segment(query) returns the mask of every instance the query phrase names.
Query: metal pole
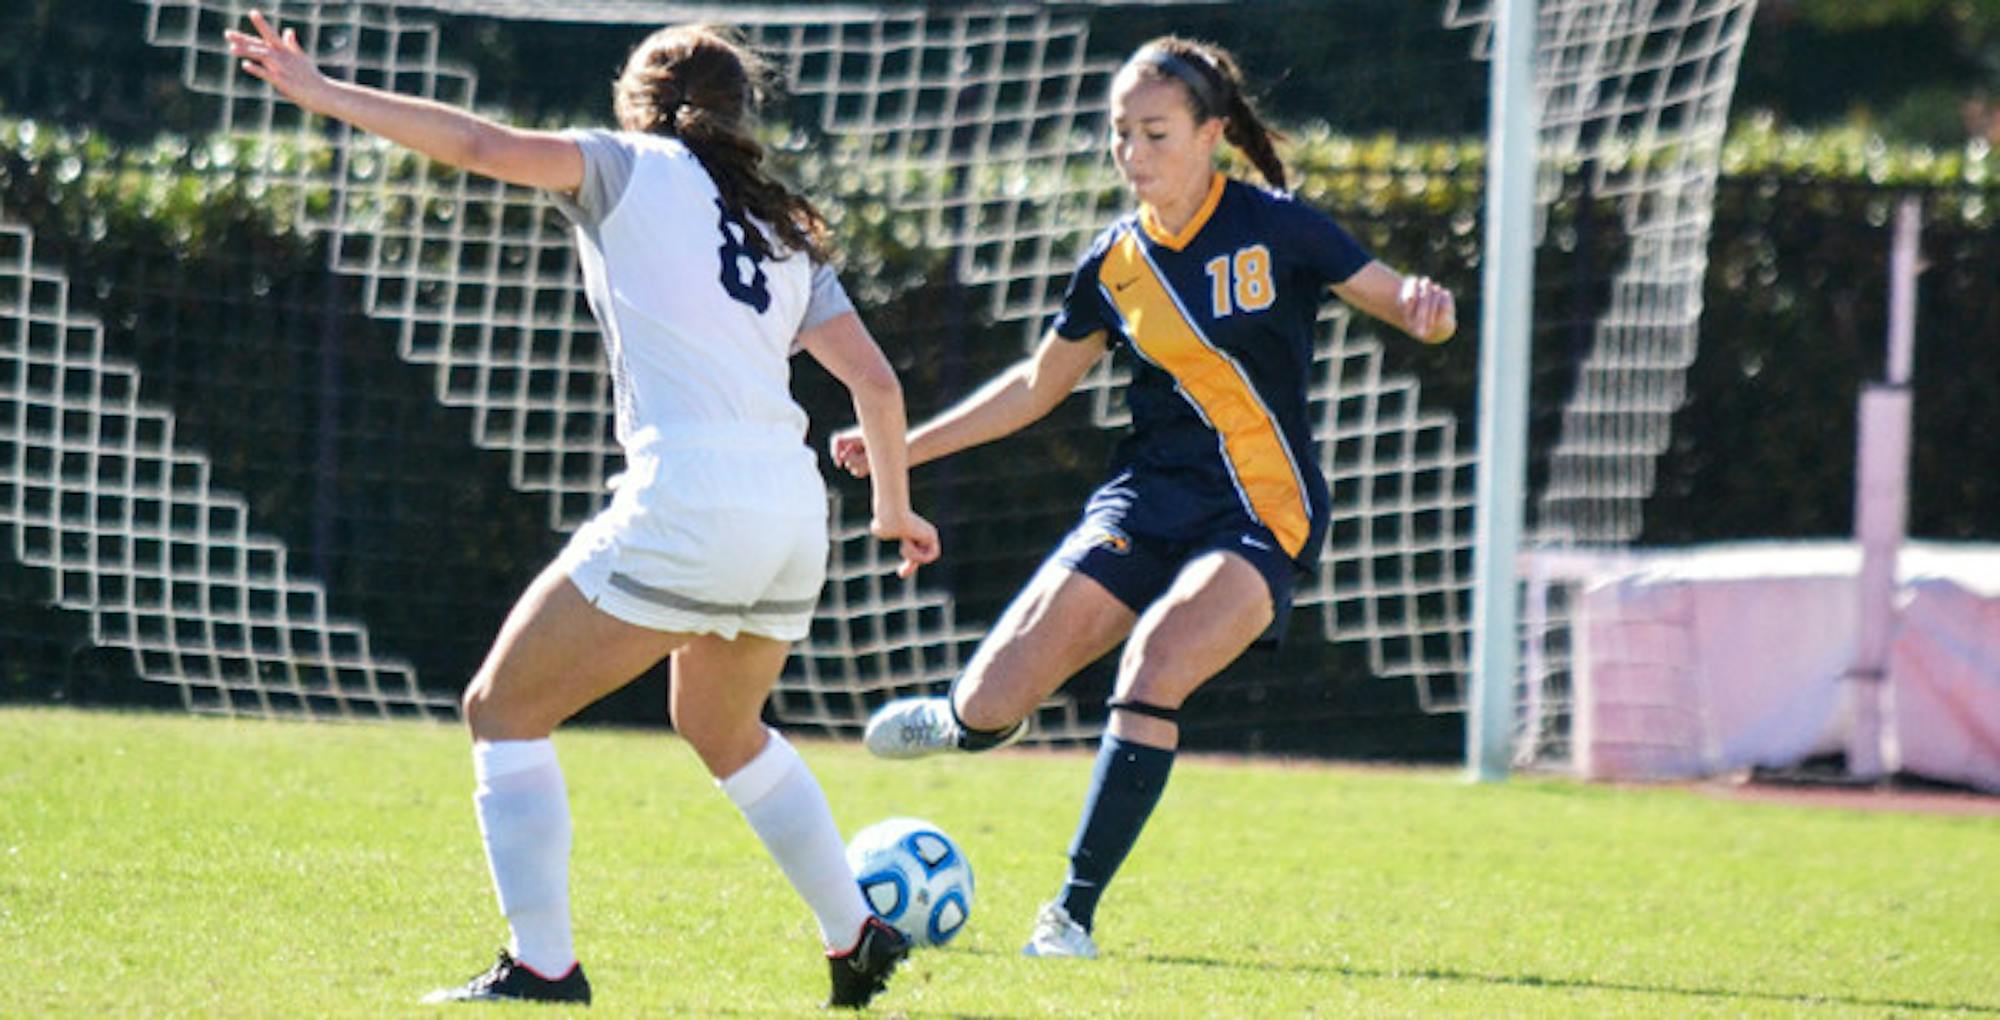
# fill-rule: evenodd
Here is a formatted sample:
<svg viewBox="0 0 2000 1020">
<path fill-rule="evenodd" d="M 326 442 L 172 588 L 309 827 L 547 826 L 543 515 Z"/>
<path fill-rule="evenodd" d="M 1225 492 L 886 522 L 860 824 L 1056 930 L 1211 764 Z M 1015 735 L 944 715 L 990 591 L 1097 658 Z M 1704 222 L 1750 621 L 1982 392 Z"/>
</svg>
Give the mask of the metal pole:
<svg viewBox="0 0 2000 1020">
<path fill-rule="evenodd" d="M 1865 781 L 1879 779 L 1895 765 L 1884 755 L 1883 708 L 1888 650 L 1897 614 L 1895 604 L 1899 555 L 1907 527 L 1908 465 L 1913 404 L 1909 383 L 1914 357 L 1915 306 L 1920 260 L 1921 205 L 1916 198 L 1905 198 L 1899 209 L 1892 238 L 1887 381 L 1865 387 L 1859 406 L 1855 494 L 1855 536 L 1862 553 L 1857 583 L 1856 654 L 1845 677 L 1847 717 L 1846 762 L 1849 778 Z"/>
<path fill-rule="evenodd" d="M 1518 671 L 1518 563 L 1526 494 L 1526 444 L 1534 253 L 1533 227 L 1538 97 L 1535 90 L 1536 4 L 1531 0 L 1501 0 L 1496 4 L 1491 79 L 1480 334 L 1478 469 L 1475 514 L 1473 672 L 1467 724 L 1467 755 L 1470 778 L 1484 782 L 1504 780 L 1510 766 L 1514 692 Z"/>
<path fill-rule="evenodd" d="M 1915 312 L 1918 276 L 1922 270 L 1920 246 L 1921 236 L 1921 199 L 1911 196 L 1903 199 L 1898 208 L 1891 253 L 1891 288 L 1889 318 L 1889 348 L 1886 382 L 1899 386 L 1908 384 L 1913 369 Z"/>
</svg>

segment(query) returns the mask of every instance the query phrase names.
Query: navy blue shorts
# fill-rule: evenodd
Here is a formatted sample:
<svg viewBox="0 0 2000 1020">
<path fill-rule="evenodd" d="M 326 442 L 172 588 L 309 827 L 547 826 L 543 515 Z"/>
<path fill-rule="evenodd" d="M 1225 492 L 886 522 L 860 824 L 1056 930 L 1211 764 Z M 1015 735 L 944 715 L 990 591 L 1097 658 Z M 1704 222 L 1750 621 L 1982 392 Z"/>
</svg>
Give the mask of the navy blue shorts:
<svg viewBox="0 0 2000 1020">
<path fill-rule="evenodd" d="M 1243 518 L 1217 520 L 1213 528 L 1193 532 L 1193 538 L 1167 539 L 1130 530 L 1127 526 L 1128 504 L 1092 502 L 1081 522 L 1065 538 L 1051 559 L 1096 581 L 1136 613 L 1141 613 L 1169 588 L 1182 568 L 1198 555 L 1222 549 L 1240 555 L 1263 575 L 1271 594 L 1274 618 L 1265 640 L 1281 639 L 1300 571 L 1267 528 Z"/>
</svg>

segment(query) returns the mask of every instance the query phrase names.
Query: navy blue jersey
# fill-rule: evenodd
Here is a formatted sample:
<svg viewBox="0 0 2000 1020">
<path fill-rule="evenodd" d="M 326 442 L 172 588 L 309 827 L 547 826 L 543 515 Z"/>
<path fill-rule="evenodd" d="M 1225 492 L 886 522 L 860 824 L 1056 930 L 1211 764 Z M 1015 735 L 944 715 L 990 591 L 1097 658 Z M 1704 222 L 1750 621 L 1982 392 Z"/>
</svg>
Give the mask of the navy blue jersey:
<svg viewBox="0 0 2000 1020">
<path fill-rule="evenodd" d="M 1146 210 L 1121 218 L 1098 237 L 1075 271 L 1053 327 L 1065 339 L 1080 340 L 1102 330 L 1114 346 L 1131 354 L 1133 377 L 1127 393 L 1134 426 L 1117 448 L 1114 485 L 1146 508 L 1154 527 L 1165 532 L 1210 527 L 1218 516 L 1243 512 L 1270 531 L 1288 556 L 1306 563 L 1324 530 L 1329 498 L 1313 452 L 1306 406 L 1317 312 L 1328 286 L 1346 281 L 1373 258 L 1330 217 L 1288 195 L 1266 191 L 1216 174 L 1203 207 L 1178 235 L 1167 235 Z"/>
</svg>

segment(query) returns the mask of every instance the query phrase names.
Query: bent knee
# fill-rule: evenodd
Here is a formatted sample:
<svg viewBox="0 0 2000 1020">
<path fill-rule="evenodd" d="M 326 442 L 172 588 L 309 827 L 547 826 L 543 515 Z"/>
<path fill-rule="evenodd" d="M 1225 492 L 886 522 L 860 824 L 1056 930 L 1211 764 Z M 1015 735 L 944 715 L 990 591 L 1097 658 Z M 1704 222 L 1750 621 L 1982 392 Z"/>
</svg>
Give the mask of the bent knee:
<svg viewBox="0 0 2000 1020">
<path fill-rule="evenodd" d="M 1155 656 L 1148 657 L 1129 648 L 1121 661 L 1119 678 L 1114 685 L 1113 700 L 1149 705 L 1166 710 L 1176 710 L 1209 678 L 1192 676 Z"/>
<path fill-rule="evenodd" d="M 675 723 L 675 732 L 693 749 L 713 778 L 720 780 L 733 775 L 757 757 L 777 733 L 766 726 L 759 717 L 733 723 Z"/>
<path fill-rule="evenodd" d="M 476 678 L 462 693 L 460 700 L 461 717 L 475 739 L 500 739 L 497 734 L 506 728 L 505 722 L 506 714 L 494 697 L 491 686 Z"/>
<path fill-rule="evenodd" d="M 1039 699 L 1021 685 L 991 682 L 988 677 L 984 683 L 969 677 L 957 686 L 952 695 L 954 712 L 960 724 L 973 731 L 992 732 L 1010 729 L 1029 714 Z"/>
<path fill-rule="evenodd" d="M 532 717 L 526 708 L 501 695 L 483 671 L 467 687 L 460 697 L 461 716 L 475 740 L 493 740 L 540 739 L 553 730 L 553 723 L 545 723 Z"/>
<path fill-rule="evenodd" d="M 1120 685 L 1106 704 L 1116 708 L 1129 708 L 1141 714 L 1171 721 L 1179 712 L 1191 692 L 1165 687 L 1150 687 L 1143 685 Z"/>
</svg>

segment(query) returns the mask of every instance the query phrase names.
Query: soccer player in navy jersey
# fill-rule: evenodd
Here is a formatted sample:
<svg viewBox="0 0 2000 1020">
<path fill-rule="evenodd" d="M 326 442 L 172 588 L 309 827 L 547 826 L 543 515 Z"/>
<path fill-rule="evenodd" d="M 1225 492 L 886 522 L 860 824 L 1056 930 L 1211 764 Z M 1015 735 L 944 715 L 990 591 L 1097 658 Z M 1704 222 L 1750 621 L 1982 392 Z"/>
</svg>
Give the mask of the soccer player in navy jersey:
<svg viewBox="0 0 2000 1020">
<path fill-rule="evenodd" d="M 1426 343 L 1443 342 L 1456 332 L 1454 297 L 1428 277 L 1403 275 L 1376 260 L 1332 219 L 1284 191 L 1287 175 L 1232 56 L 1218 47 L 1169 35 L 1139 48 L 1112 81 L 1112 152 L 1139 205 L 1099 234 L 1076 270 L 1051 330 L 1032 355 L 909 434 L 909 464 L 920 464 L 1010 434 L 1048 414 L 1107 351 L 1120 347 L 1132 357 L 1131 431 L 1118 446 L 1111 478 L 1092 495 L 1078 524 L 997 621 L 948 696 L 896 700 L 873 715 L 865 738 L 871 752 L 893 758 L 998 748 L 1019 739 L 1035 706 L 1083 667 L 1124 642 L 1106 728 L 1060 896 L 1041 910 L 1024 953 L 1033 957 L 1096 957 L 1093 929 L 1099 897 L 1141 832 L 1168 779 L 1178 740 L 1177 714 L 1183 702 L 1288 612 L 1296 579 L 1314 563 L 1328 520 L 1328 491 L 1314 457 L 1306 407 L 1315 320 L 1326 291 Z M 1229 178 L 1216 170 L 1216 149 L 1225 140 L 1244 153 L 1273 191 Z M 869 446 L 851 429 L 832 440 L 835 461 L 857 476 L 869 473 Z"/>
</svg>

